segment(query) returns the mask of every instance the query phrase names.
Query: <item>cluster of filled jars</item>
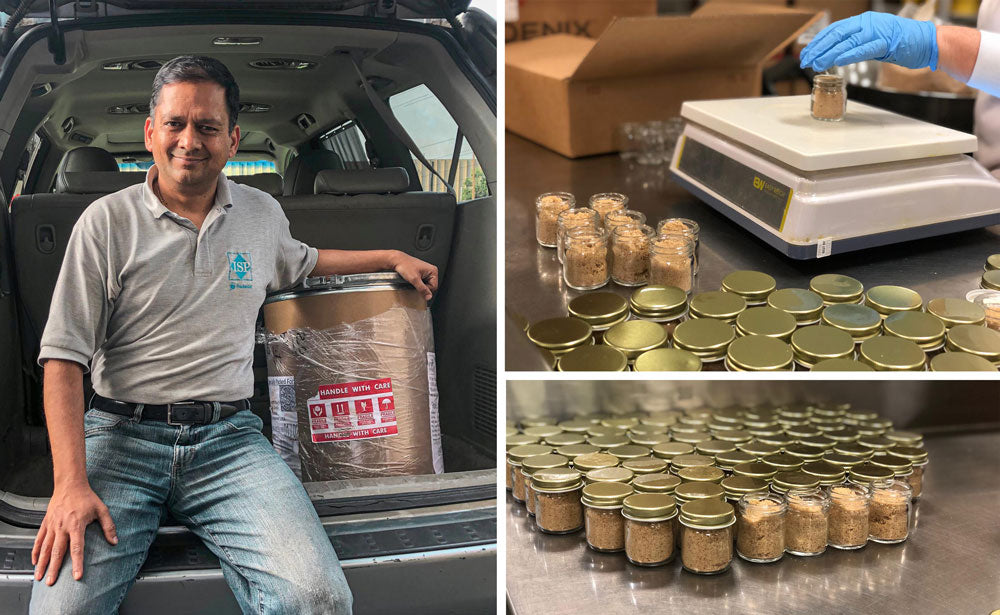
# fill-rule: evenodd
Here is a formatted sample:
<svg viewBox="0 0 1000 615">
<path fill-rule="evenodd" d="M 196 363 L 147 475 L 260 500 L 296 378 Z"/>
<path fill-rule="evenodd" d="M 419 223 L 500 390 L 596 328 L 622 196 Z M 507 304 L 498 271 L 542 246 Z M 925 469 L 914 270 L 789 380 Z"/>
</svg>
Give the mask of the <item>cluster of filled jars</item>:
<svg viewBox="0 0 1000 615">
<path fill-rule="evenodd" d="M 571 288 L 579 290 L 592 290 L 613 282 L 622 286 L 640 286 L 648 284 L 676 286 L 690 293 L 697 270 L 697 259 L 699 226 L 692 219 L 670 218 L 659 221 L 655 228 L 649 225 L 644 213 L 628 208 L 628 197 L 620 193 L 602 193 L 591 195 L 586 206 L 578 205 L 575 195 L 564 192 L 550 192 L 538 196 L 536 200 L 536 240 L 542 247 L 556 248 L 565 283 Z"/>
<path fill-rule="evenodd" d="M 778 288 L 775 279 L 764 272 L 741 270 L 725 275 L 719 289 L 690 295 L 677 286 L 651 285 L 635 290 L 629 298 L 605 291 L 586 293 L 569 301 L 568 315 L 539 321 L 528 327 L 527 335 L 540 349 L 551 354 L 553 366 L 562 371 L 801 371 L 996 371 L 1000 363 L 1000 332 L 987 327 L 984 307 L 962 298 L 937 298 L 926 302 L 915 290 L 887 284 L 866 289 L 857 279 L 837 274 L 820 274 L 811 280 L 808 288 Z"/>
<path fill-rule="evenodd" d="M 734 556 L 755 563 L 776 562 L 788 554 L 805 557 L 823 554 L 827 548 L 860 549 L 870 542 L 899 543 L 908 539 L 913 501 L 920 497 L 928 456 L 920 434 L 894 430 L 892 422 L 872 412 L 853 410 L 845 405 L 794 404 L 778 408 L 732 408 L 656 412 L 622 416 L 579 416 L 559 422 L 550 417 L 523 418 L 518 426 L 508 426 L 505 480 L 513 500 L 524 505 L 539 531 L 549 534 L 570 534 L 583 531 L 588 547 L 599 552 L 623 552 L 628 561 L 639 566 L 661 566 L 674 560 L 678 552 L 684 570 L 701 575 L 728 571 Z"/>
</svg>

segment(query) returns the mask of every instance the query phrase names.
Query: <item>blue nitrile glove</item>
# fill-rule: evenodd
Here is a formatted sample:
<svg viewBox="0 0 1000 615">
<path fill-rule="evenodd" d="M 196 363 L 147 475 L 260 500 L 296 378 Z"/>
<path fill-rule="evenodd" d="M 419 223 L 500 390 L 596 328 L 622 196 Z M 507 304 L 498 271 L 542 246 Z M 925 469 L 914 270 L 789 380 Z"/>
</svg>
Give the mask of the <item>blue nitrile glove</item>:
<svg viewBox="0 0 1000 615">
<path fill-rule="evenodd" d="M 809 67 L 818 72 L 824 71 L 833 66 L 841 66 L 865 60 L 875 60 L 888 62 L 914 69 L 928 67 L 936 71 L 938 60 L 938 50 L 935 25 L 931 22 L 908 19 L 889 14 L 869 11 L 834 23 L 822 30 L 802 52 L 800 66 L 804 68 Z"/>
</svg>

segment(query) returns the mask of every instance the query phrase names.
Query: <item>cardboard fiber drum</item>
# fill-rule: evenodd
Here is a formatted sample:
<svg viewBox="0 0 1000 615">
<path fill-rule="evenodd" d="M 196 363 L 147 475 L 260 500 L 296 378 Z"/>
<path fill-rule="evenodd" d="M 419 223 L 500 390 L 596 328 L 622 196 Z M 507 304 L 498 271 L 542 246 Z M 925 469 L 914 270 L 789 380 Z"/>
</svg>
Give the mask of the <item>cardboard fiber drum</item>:
<svg viewBox="0 0 1000 615">
<path fill-rule="evenodd" d="M 443 471 L 437 404 L 436 372 L 431 316 L 424 298 L 394 272 L 307 279 L 303 287 L 271 295 L 265 302 L 264 313 L 273 442 L 276 449 L 305 482 L 436 473 Z"/>
</svg>

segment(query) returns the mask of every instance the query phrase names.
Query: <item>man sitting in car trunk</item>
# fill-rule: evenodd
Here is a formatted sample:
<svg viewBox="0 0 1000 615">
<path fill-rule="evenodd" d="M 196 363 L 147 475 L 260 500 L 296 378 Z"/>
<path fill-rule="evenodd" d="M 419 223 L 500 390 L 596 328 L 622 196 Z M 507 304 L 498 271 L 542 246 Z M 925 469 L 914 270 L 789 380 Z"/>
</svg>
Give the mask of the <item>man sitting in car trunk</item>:
<svg viewBox="0 0 1000 615">
<path fill-rule="evenodd" d="M 219 559 L 225 577 L 244 613 L 351 613 L 352 597 L 336 554 L 304 488 L 261 433 L 262 421 L 249 410 L 255 320 L 267 293 L 300 284 L 304 277 L 395 270 L 428 298 L 437 287 L 436 267 L 397 251 L 317 250 L 293 239 L 280 205 L 266 193 L 226 180 L 220 172 L 238 149 L 239 88 L 228 68 L 213 58 L 184 56 L 164 64 L 154 80 L 144 142 L 155 160 L 143 183 L 96 200 L 75 225 L 54 293 L 38 360 L 44 367 L 44 404 L 53 455 L 55 488 L 32 551 L 35 574 L 30 610 L 41 615 L 116 613 L 168 512 L 202 539 Z M 84 414 L 82 376 L 90 361 L 95 395 Z"/>
</svg>

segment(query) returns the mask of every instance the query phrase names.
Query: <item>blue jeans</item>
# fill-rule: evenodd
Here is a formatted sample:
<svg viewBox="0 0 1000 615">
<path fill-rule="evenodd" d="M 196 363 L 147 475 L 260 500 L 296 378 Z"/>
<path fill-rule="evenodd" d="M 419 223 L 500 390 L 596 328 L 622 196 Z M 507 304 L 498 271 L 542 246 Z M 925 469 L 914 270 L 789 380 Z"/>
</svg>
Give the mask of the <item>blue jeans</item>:
<svg viewBox="0 0 1000 615">
<path fill-rule="evenodd" d="M 86 528 L 83 578 L 74 581 L 68 553 L 53 587 L 34 581 L 29 613 L 38 615 L 73 614 L 103 615 L 115 613 L 131 586 L 168 511 L 198 536 L 219 559 L 224 575 L 244 614 L 351 614 L 352 596 L 335 552 L 303 486 L 261 433 L 262 420 L 247 410 L 213 424 L 174 426 L 155 421 L 141 421 L 93 409 L 85 413 L 84 425 L 88 479 L 92 488 L 108 507 L 120 540 L 114 547 L 106 541 L 98 523 L 92 523 Z"/>
</svg>

